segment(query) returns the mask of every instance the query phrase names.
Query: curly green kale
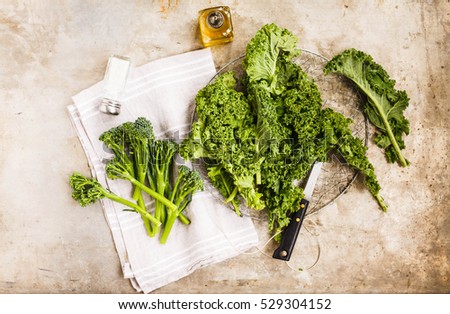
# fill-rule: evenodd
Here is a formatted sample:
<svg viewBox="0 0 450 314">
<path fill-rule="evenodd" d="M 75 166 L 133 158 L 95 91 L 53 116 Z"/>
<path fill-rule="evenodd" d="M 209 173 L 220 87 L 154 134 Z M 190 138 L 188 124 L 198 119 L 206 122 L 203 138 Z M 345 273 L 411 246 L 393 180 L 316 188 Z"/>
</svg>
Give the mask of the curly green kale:
<svg viewBox="0 0 450 314">
<path fill-rule="evenodd" d="M 263 160 L 257 155 L 255 141 L 255 129 L 251 109 L 243 93 L 237 92 L 234 88 L 236 81 L 232 72 L 227 72 L 217 78 L 212 84 L 208 85 L 198 92 L 196 99 L 198 121 L 193 124 L 189 138 L 182 143 L 180 153 L 184 159 L 203 158 L 208 158 L 212 164 L 218 164 L 222 166 L 222 170 L 227 172 L 228 176 L 232 178 L 234 187 L 230 194 L 224 195 L 227 199 L 238 192 L 245 200 L 248 206 L 258 210 L 265 207 L 261 194 L 257 191 L 255 179 L 257 173 Z M 212 181 L 217 183 L 219 179 L 211 176 L 221 174 L 219 172 L 209 172 Z"/>
<path fill-rule="evenodd" d="M 243 61 L 243 67 L 248 77 L 250 83 L 256 82 L 271 93 L 279 94 L 284 90 L 285 84 L 285 80 L 281 79 L 286 72 L 279 71 L 280 65 L 280 60 L 288 61 L 301 53 L 297 46 L 298 38 L 288 30 L 281 28 L 274 24 L 267 24 L 259 30 L 247 45 L 246 55 Z"/>
<path fill-rule="evenodd" d="M 247 46 L 247 54 L 243 61 L 243 65 L 246 75 L 244 79 L 248 100 L 252 108 L 256 123 L 256 134 L 257 152 L 264 158 L 261 168 L 261 184 L 258 188 L 263 194 L 268 209 L 269 229 L 274 232 L 278 232 L 284 229 L 289 223 L 291 214 L 299 210 L 300 203 L 303 196 L 303 189 L 294 183 L 304 178 L 310 169 L 313 162 L 319 158 L 324 159 L 326 155 L 322 150 L 319 155 L 315 142 L 320 129 L 316 126 L 320 123 L 319 115 L 322 103 L 318 89 L 315 84 L 292 59 L 299 55 L 300 51 L 297 47 L 297 39 L 292 33 L 273 24 L 268 24 L 258 31 Z"/>
<path fill-rule="evenodd" d="M 299 55 L 300 51 L 297 47 L 297 39 L 292 33 L 273 24 L 269 24 L 260 29 L 247 46 L 246 55 L 243 61 L 244 75 L 241 82 L 245 89 L 243 93 L 235 90 L 236 81 L 231 72 L 222 74 L 212 83 L 201 89 L 196 98 L 198 121 L 193 124 L 189 137 L 181 144 L 181 153 L 183 157 L 190 160 L 200 158 L 209 164 L 208 175 L 212 183 L 240 215 L 240 196 L 244 199 L 248 207 L 256 209 L 267 208 L 270 232 L 277 233 L 276 240 L 281 238 L 280 233 L 290 222 L 292 214 L 300 209 L 300 202 L 304 196 L 303 190 L 297 183 L 305 178 L 315 161 L 328 161 L 332 152 L 340 153 L 349 165 L 364 173 L 366 186 L 378 201 L 384 211 L 387 207 L 379 193 L 380 189 L 373 167 L 365 155 L 366 149 L 361 140 L 353 136 L 350 127 L 351 120 L 330 109 L 323 109 L 320 92 L 315 82 L 292 59 Z"/>
<path fill-rule="evenodd" d="M 339 113 L 327 107 L 323 112 L 322 126 L 323 138 L 327 152 L 332 150 L 336 151 L 344 158 L 348 165 L 361 171 L 364 175 L 364 182 L 369 191 L 378 202 L 383 211 L 387 211 L 388 208 L 383 198 L 380 194 L 381 187 L 378 182 L 373 166 L 368 159 L 366 155 L 367 148 L 364 144 L 362 140 L 352 135 L 350 125 L 353 121 Z"/>
<path fill-rule="evenodd" d="M 409 106 L 409 99 L 405 91 L 400 91 L 395 89 L 395 81 L 391 79 L 388 74 L 380 65 L 375 62 L 371 56 L 361 51 L 354 49 L 348 49 L 331 59 L 324 68 L 324 74 L 337 73 L 345 76 L 354 82 L 359 89 L 367 96 L 367 102 L 365 103 L 364 110 L 368 117 L 371 123 L 377 127 L 378 133 L 375 141 L 378 146 L 384 149 L 387 161 L 393 163 L 398 161 L 402 167 L 409 165 L 409 161 L 404 158 L 401 151 L 405 146 L 403 139 L 403 134 L 409 134 L 409 122 L 403 114 L 404 110 Z"/>
<path fill-rule="evenodd" d="M 243 216 L 240 210 L 240 206 L 241 202 L 237 197 L 238 190 L 236 186 L 233 181 L 233 179 L 229 173 L 220 165 L 216 165 L 208 167 L 208 177 L 210 178 L 213 185 L 223 196 L 227 198 L 225 202 L 227 203 L 231 203 L 235 211 L 238 216 Z"/>
</svg>

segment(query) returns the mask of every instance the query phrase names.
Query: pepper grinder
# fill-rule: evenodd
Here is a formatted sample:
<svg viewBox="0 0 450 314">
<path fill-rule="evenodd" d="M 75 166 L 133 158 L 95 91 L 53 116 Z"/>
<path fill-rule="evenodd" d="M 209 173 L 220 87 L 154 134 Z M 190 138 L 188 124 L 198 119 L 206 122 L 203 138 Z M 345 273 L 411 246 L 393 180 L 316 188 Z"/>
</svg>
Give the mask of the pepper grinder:
<svg viewBox="0 0 450 314">
<path fill-rule="evenodd" d="M 225 6 L 218 6 L 199 11 L 198 20 L 201 40 L 204 47 L 209 47 L 215 45 L 227 43 L 233 41 L 233 29 L 231 17 L 231 12 L 229 7 Z"/>
</svg>

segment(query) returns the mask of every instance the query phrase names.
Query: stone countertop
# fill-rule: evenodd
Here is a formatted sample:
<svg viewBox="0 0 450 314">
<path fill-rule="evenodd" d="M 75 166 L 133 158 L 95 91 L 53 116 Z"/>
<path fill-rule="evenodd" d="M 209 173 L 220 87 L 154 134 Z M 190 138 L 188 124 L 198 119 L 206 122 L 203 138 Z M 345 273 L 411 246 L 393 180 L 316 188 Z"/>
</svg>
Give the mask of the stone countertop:
<svg viewBox="0 0 450 314">
<path fill-rule="evenodd" d="M 405 138 L 405 155 L 412 162 L 408 168 L 387 164 L 381 151 L 370 140 L 368 154 L 376 169 L 390 212 L 382 213 L 361 182 L 357 181 L 344 196 L 305 222 L 314 249 L 320 248 L 320 257 L 314 267 L 303 271 L 260 254 L 246 254 L 197 271 L 185 278 L 159 289 L 154 293 L 449 293 L 450 219 L 450 174 L 448 165 L 450 112 L 449 80 L 450 4 L 447 0 L 424 1 L 359 1 L 347 0 L 325 1 L 184 1 L 61 1 L 1 1 L 0 6 L 0 233 L 0 293 L 135 293 L 129 282 L 123 278 L 111 235 L 99 204 L 81 209 L 71 198 L 67 178 L 75 170 L 88 172 L 87 160 L 70 122 L 66 108 L 73 95 L 102 79 L 108 57 L 113 53 L 127 55 L 138 65 L 163 57 L 201 48 L 196 23 L 197 12 L 201 9 L 223 4 L 231 7 L 235 37 L 234 43 L 212 48 L 217 68 L 242 54 L 247 42 L 262 25 L 273 22 L 292 31 L 300 40 L 300 46 L 329 57 L 351 47 L 366 51 L 397 80 L 397 88 L 406 90 L 411 100 L 405 114 L 411 124 L 411 134 Z"/>
</svg>

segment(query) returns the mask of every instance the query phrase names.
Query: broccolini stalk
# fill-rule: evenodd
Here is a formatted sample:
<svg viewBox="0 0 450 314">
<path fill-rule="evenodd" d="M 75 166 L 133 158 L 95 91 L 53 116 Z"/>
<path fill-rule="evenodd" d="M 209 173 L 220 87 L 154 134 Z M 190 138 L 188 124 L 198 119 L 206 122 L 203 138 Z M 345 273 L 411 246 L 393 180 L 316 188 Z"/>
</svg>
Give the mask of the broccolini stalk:
<svg viewBox="0 0 450 314">
<path fill-rule="evenodd" d="M 96 201 L 105 197 L 128 207 L 134 210 L 151 221 L 156 225 L 162 224 L 154 216 L 149 213 L 136 204 L 130 201 L 120 197 L 102 187 L 102 186 L 96 179 L 92 178 L 90 179 L 78 173 L 74 173 L 70 178 L 70 185 L 72 189 L 72 197 L 83 207 L 96 202 Z"/>
<path fill-rule="evenodd" d="M 142 220 L 143 218 L 144 225 L 148 235 L 152 238 L 155 234 L 149 220 L 143 215 L 141 215 Z M 143 200 L 142 194 L 143 193 L 139 192 L 139 197 L 137 201 L 138 206 L 139 206 L 147 212 L 144 199 Z"/>
<path fill-rule="evenodd" d="M 122 125 L 125 135 L 125 141 L 129 144 L 130 154 L 133 158 L 135 169 L 135 177 L 141 184 L 145 183 L 149 158 L 149 150 L 148 146 L 150 141 L 154 141 L 153 128 L 150 122 L 146 119 L 142 117 L 138 117 L 134 123 L 131 122 L 127 122 Z M 137 200 L 143 196 L 140 193 L 140 189 L 136 188 L 133 195 L 133 199 Z"/>
<path fill-rule="evenodd" d="M 116 159 L 112 159 L 107 163 L 106 168 L 106 172 L 109 178 L 114 179 L 122 179 L 130 181 L 134 186 L 140 188 L 144 192 L 151 196 L 156 200 L 162 203 L 170 209 L 175 211 L 179 208 L 175 204 L 162 195 L 153 190 L 145 185 L 141 183 L 135 178 L 132 176 L 125 170 L 123 165 Z"/>
<path fill-rule="evenodd" d="M 191 201 L 193 193 L 204 188 L 202 179 L 197 171 L 192 171 L 187 166 L 182 165 L 178 167 L 178 174 L 177 179 L 172 192 L 170 200 L 175 203 L 178 208 L 177 210 L 173 210 L 168 207 L 168 214 L 167 219 L 164 224 L 164 229 L 161 237 L 160 242 L 165 244 L 171 231 L 174 223 L 177 218 L 185 209 Z"/>
<path fill-rule="evenodd" d="M 192 222 L 182 213 L 179 213 L 178 217 L 181 223 L 186 224 L 184 225 L 188 225 Z"/>
<path fill-rule="evenodd" d="M 130 122 L 127 122 L 122 125 L 125 135 L 125 139 L 129 146 L 130 156 L 133 158 L 135 170 L 135 177 L 141 184 L 145 183 L 147 168 L 147 163 L 149 158 L 148 143 L 149 141 L 153 140 L 153 128 L 150 122 L 146 119 L 142 117 L 138 117 L 134 123 Z M 136 200 L 141 207 L 145 208 L 145 203 L 140 188 L 134 188 L 133 199 Z M 144 221 L 148 235 L 150 236 L 155 236 L 148 221 Z"/>
<path fill-rule="evenodd" d="M 148 178 L 151 186 L 161 195 L 166 195 L 166 194 L 170 187 L 170 172 L 175 154 L 178 150 L 178 144 L 169 140 L 157 140 L 149 144 L 150 158 L 148 164 Z M 165 205 L 156 199 L 155 206 L 155 217 L 164 223 L 166 218 Z M 158 233 L 158 230 L 154 231 Z"/>
<path fill-rule="evenodd" d="M 101 135 L 99 139 L 113 152 L 117 159 L 123 166 L 129 175 L 135 177 L 135 166 L 133 162 L 132 158 L 129 157 L 130 153 L 127 148 L 127 141 L 130 137 L 127 131 L 127 127 L 123 128 L 125 124 L 117 127 L 112 128 Z M 138 201 L 138 205 L 145 211 L 145 204 L 139 189 L 135 188 L 133 193 L 137 193 L 140 197 L 135 199 L 139 200 Z M 152 236 L 151 227 L 149 221 L 145 216 L 146 215 L 141 215 L 148 234 Z"/>
</svg>

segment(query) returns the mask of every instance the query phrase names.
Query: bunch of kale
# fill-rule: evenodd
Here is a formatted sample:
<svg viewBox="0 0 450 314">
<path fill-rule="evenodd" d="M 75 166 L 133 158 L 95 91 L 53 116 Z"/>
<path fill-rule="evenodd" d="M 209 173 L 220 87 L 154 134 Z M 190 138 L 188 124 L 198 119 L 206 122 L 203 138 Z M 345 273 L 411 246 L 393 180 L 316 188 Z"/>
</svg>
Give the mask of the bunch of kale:
<svg viewBox="0 0 450 314">
<path fill-rule="evenodd" d="M 373 167 L 366 156 L 366 148 L 361 140 L 353 136 L 350 128 L 351 120 L 329 108 L 323 109 L 321 96 L 316 84 L 292 59 L 300 54 L 297 44 L 297 38 L 289 31 L 273 24 L 269 24 L 260 29 L 248 44 L 245 57 L 242 65 L 245 73 L 241 83 L 246 89 L 242 92 L 235 89 L 237 82 L 232 72 L 223 73 L 212 83 L 200 90 L 196 97 L 196 108 L 198 119 L 192 126 L 191 134 L 181 145 L 180 153 L 186 159 L 193 160 L 201 157 L 208 165 L 208 175 L 212 183 L 240 215 L 239 207 L 243 199 L 248 207 L 258 210 L 267 209 L 269 218 L 269 229 L 273 232 L 281 231 L 288 225 L 293 212 L 299 210 L 304 190 L 295 183 L 305 178 L 315 161 L 327 161 L 331 151 L 340 153 L 349 165 L 361 171 L 365 176 L 365 185 L 385 211 L 387 207 L 379 193 L 380 189 Z"/>
</svg>

